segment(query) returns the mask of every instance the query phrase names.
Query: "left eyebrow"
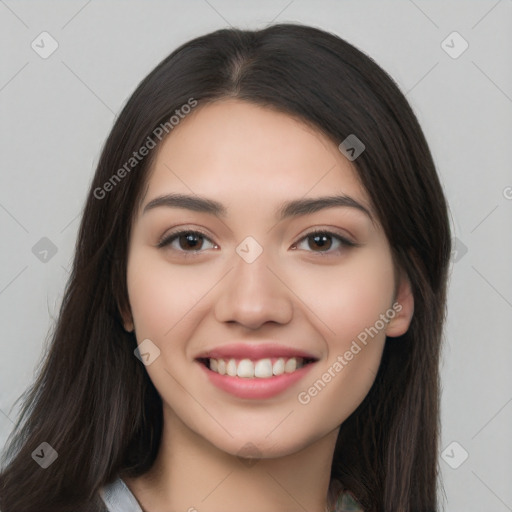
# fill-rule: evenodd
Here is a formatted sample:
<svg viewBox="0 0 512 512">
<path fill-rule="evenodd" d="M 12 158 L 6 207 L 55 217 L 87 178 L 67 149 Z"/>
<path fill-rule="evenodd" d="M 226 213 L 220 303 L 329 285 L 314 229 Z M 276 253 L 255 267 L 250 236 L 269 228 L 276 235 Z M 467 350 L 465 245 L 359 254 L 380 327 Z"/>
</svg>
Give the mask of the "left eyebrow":
<svg viewBox="0 0 512 512">
<path fill-rule="evenodd" d="M 326 208 L 341 207 L 348 207 L 356 209 L 366 214 L 374 224 L 374 219 L 372 214 L 369 209 L 353 198 L 346 195 L 337 195 L 314 198 L 304 199 L 298 199 L 284 202 L 275 210 L 275 216 L 279 222 L 287 218 L 311 214 Z M 226 206 L 219 202 L 212 199 L 194 195 L 172 193 L 157 197 L 147 203 L 143 209 L 142 215 L 152 209 L 159 207 L 170 207 L 181 208 L 199 212 L 207 213 L 219 217 L 227 217 L 227 210 Z"/>
<path fill-rule="evenodd" d="M 369 209 L 350 196 L 346 195 L 336 195 L 307 199 L 301 199 L 284 202 L 277 210 L 276 218 L 280 221 L 290 217 L 311 214 L 326 208 L 341 207 L 348 207 L 353 208 L 362 212 L 368 216 L 370 220 L 374 223 L 374 219 L 372 214 Z"/>
</svg>

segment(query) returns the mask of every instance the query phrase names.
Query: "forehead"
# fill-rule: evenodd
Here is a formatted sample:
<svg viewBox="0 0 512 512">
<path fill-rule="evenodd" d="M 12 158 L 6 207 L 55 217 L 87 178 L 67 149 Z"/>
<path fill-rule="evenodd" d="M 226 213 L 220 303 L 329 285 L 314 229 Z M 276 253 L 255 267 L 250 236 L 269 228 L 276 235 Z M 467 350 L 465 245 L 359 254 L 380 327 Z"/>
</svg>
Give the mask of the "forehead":
<svg viewBox="0 0 512 512">
<path fill-rule="evenodd" d="M 150 198 L 160 193 L 172 191 L 191 193 L 224 199 L 228 202 L 238 199 L 256 204 L 280 202 L 285 199 L 319 195 L 345 194 L 353 197 L 371 208 L 369 198 L 353 166 L 339 150 L 336 144 L 320 131 L 291 116 L 274 110 L 238 100 L 229 99 L 215 102 L 198 107 L 178 124 L 160 146 L 148 178 L 144 198 Z"/>
</svg>

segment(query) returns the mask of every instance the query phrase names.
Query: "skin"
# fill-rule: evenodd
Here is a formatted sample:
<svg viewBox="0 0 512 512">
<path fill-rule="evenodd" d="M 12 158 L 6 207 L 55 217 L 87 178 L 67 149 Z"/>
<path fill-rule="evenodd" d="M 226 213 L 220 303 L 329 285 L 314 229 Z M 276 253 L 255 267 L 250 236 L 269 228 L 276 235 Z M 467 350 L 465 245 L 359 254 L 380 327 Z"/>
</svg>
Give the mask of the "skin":
<svg viewBox="0 0 512 512">
<path fill-rule="evenodd" d="M 302 510 L 324 512 L 333 453 L 340 424 L 357 408 L 373 384 L 387 336 L 400 336 L 408 330 L 414 307 L 409 281 L 401 278 L 397 290 L 390 248 L 382 227 L 356 208 L 335 207 L 277 222 L 273 211 L 285 200 L 343 194 L 349 195 L 372 211 L 371 203 L 351 163 L 324 134 L 285 114 L 230 98 L 197 108 L 177 125 L 160 147 L 139 212 L 135 212 L 129 249 L 127 280 L 131 311 L 124 315 L 126 330 L 134 329 L 139 343 L 148 338 L 160 349 L 160 356 L 145 368 L 164 402 L 164 432 L 159 452 L 153 468 L 140 478 L 124 480 L 146 512 L 174 511 L 227 512 Z M 319 360 L 304 378 L 274 398 L 263 400 L 242 400 L 212 386 L 195 358 L 201 351 L 235 342 L 256 343 L 270 340 L 312 352 Z M 299 402 L 297 396 L 323 375 L 366 327 L 372 326 L 396 301 L 403 307 L 307 405 Z M 225 204 L 227 216 L 221 219 L 207 213 L 163 206 L 142 213 L 143 207 L 155 197 L 172 192 L 205 196 Z M 171 246 L 157 248 L 157 241 L 177 227 L 184 230 L 198 229 L 206 233 L 193 257 L 185 239 L 175 239 Z M 263 253 L 251 264 L 242 259 L 234 249 L 249 235 L 263 247 Z M 322 228 L 358 243 L 359 247 L 344 247 L 333 237 L 322 247 L 306 234 L 315 228 Z M 252 460 L 239 455 L 248 442 L 258 448 Z"/>
</svg>

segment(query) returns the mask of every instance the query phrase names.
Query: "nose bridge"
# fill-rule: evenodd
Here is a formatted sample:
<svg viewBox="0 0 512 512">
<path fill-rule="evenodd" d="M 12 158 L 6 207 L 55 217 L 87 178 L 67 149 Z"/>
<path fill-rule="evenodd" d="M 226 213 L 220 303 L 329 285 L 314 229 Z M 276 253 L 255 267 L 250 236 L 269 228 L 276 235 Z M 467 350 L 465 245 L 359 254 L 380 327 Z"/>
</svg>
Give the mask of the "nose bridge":
<svg viewBox="0 0 512 512">
<path fill-rule="evenodd" d="M 270 252 L 265 251 L 261 245 L 252 237 L 248 237 L 236 247 L 236 253 L 233 257 L 234 266 L 226 277 L 215 307 L 215 313 L 218 321 L 234 321 L 253 329 L 268 321 L 286 323 L 291 319 L 292 309 L 291 298 L 287 289 L 275 274 L 276 270 L 271 271 L 268 267 L 273 267 L 270 258 Z"/>
</svg>

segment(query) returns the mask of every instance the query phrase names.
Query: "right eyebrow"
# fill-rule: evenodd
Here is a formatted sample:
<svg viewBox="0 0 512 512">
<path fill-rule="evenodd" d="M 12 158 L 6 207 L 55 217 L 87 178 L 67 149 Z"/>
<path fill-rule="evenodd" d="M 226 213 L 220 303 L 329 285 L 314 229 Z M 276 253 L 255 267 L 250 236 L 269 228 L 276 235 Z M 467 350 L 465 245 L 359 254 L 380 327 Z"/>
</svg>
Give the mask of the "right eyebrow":
<svg viewBox="0 0 512 512">
<path fill-rule="evenodd" d="M 152 209 L 163 206 L 168 207 L 173 207 L 187 209 L 195 211 L 207 213 L 220 217 L 225 217 L 227 214 L 227 208 L 219 202 L 212 199 L 205 198 L 198 196 L 173 193 L 157 197 L 147 203 L 144 208 L 142 214 L 143 214 Z"/>
</svg>

